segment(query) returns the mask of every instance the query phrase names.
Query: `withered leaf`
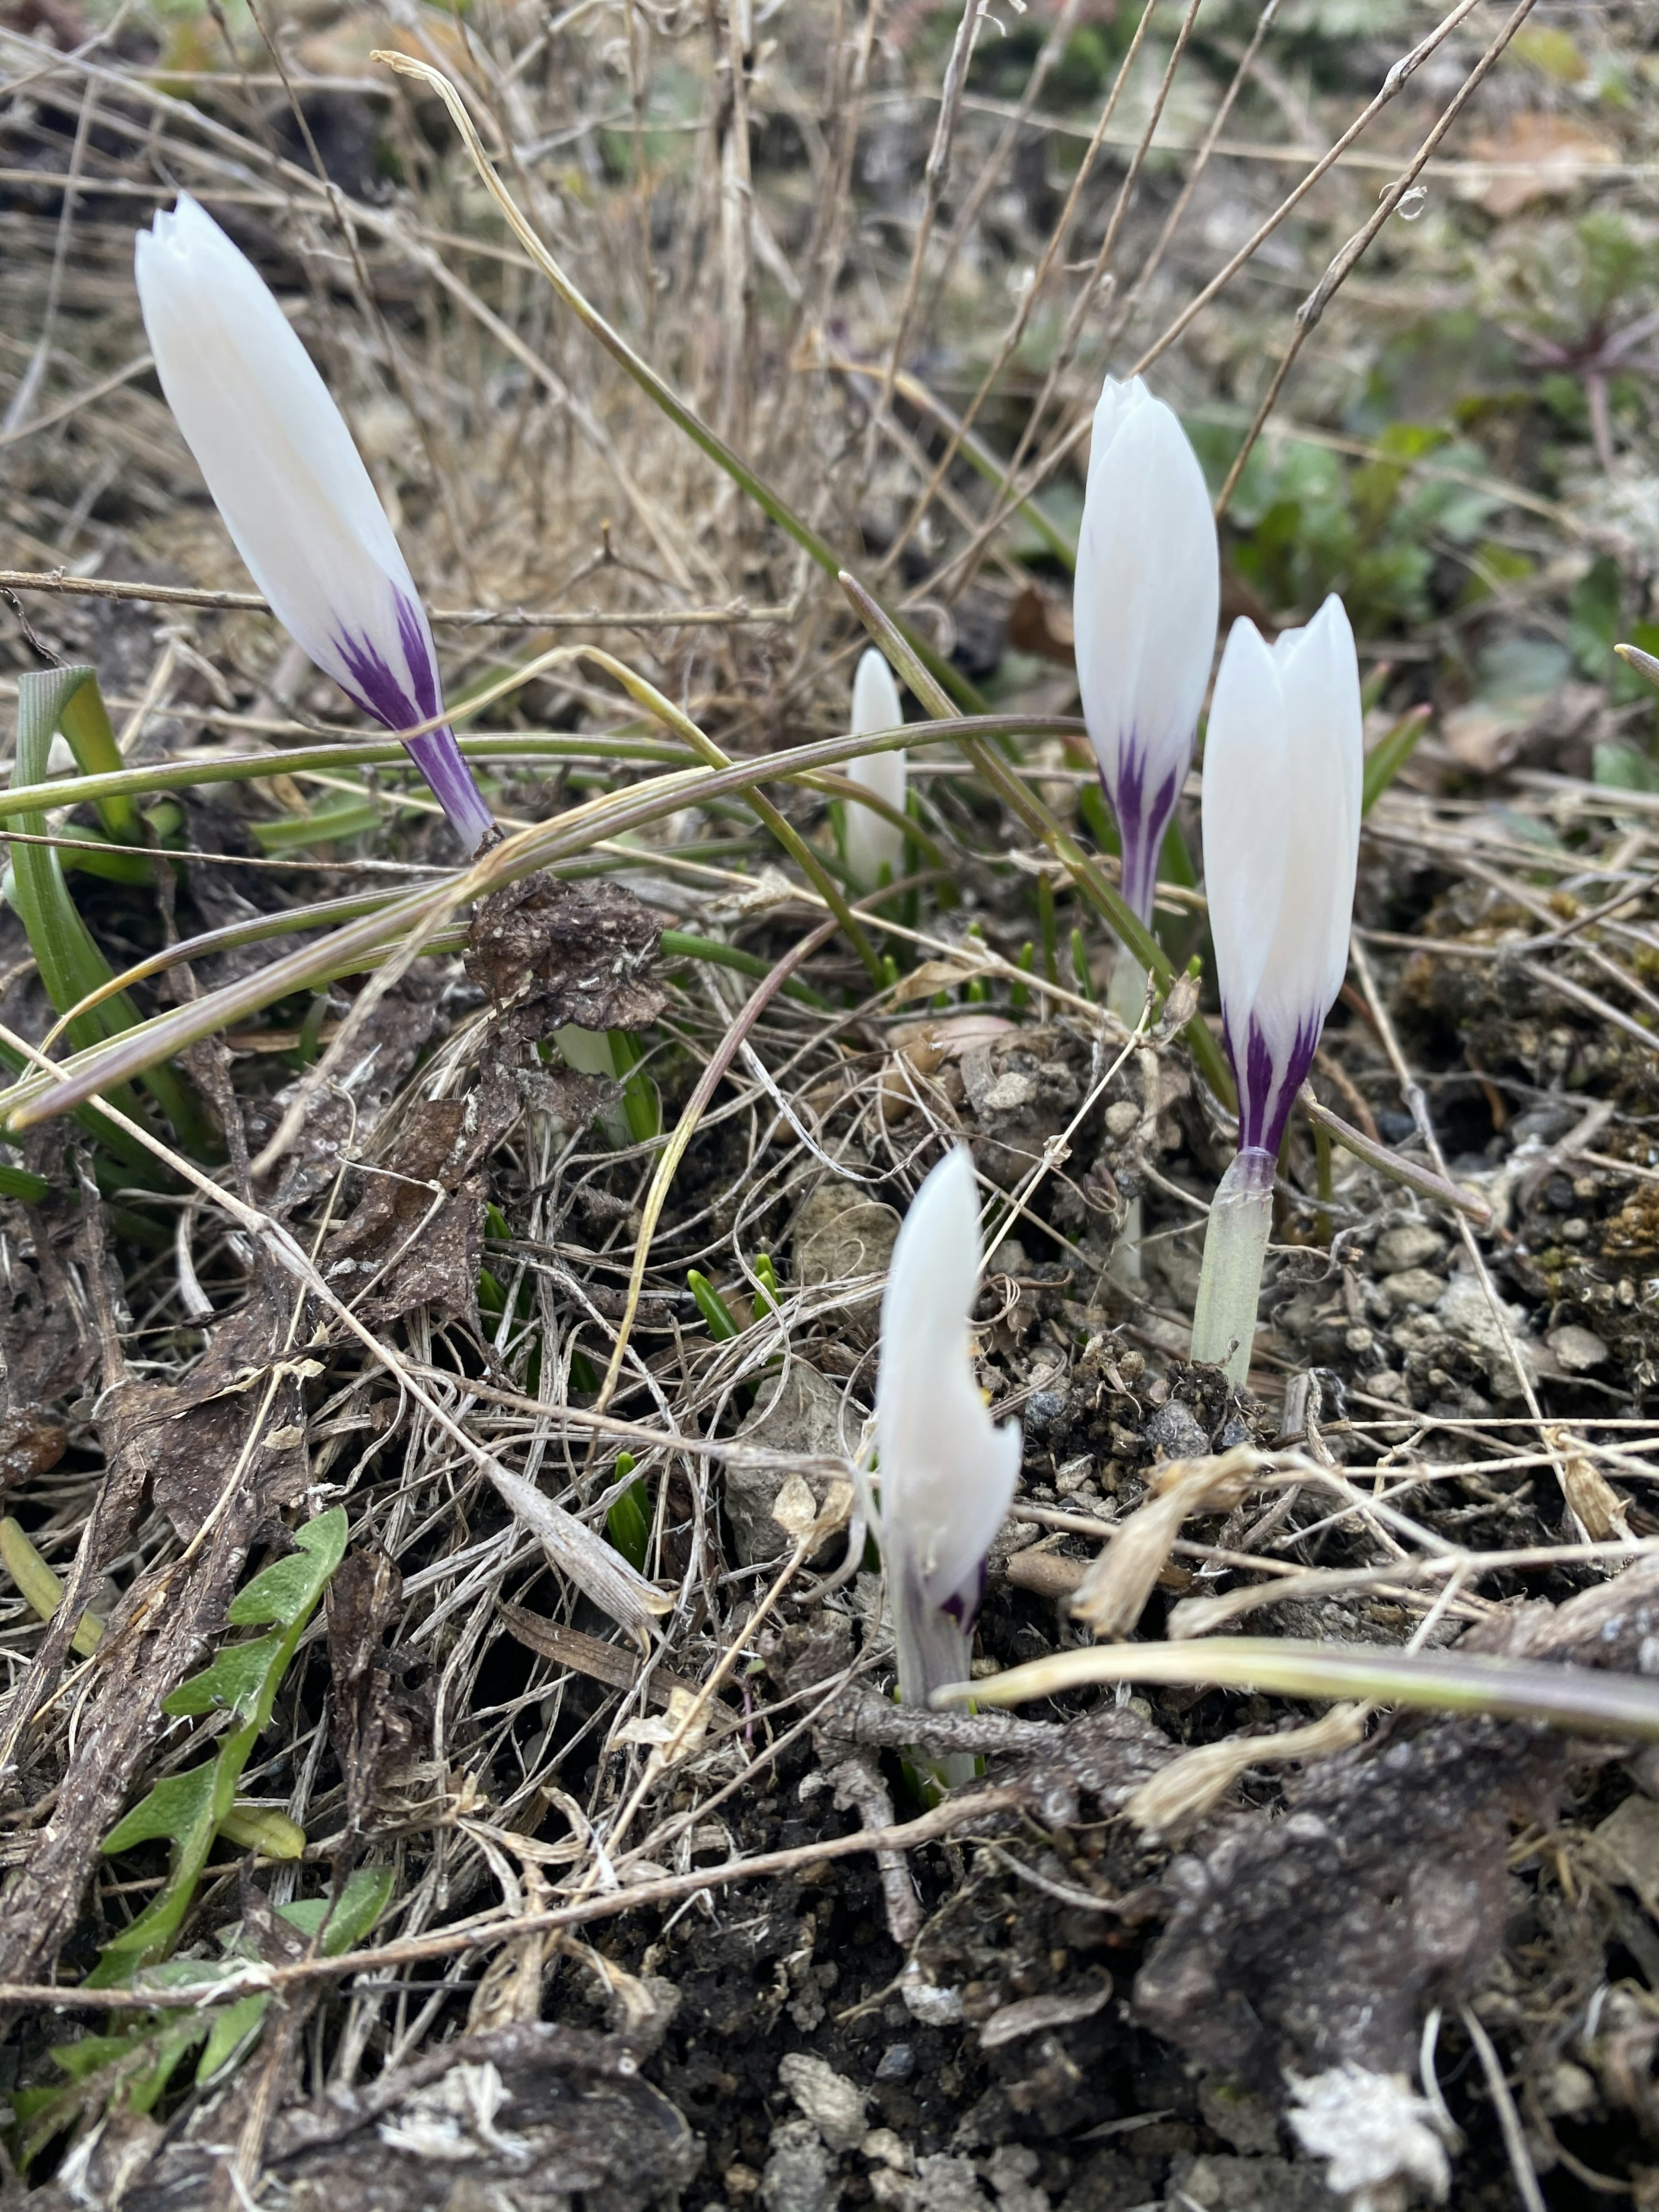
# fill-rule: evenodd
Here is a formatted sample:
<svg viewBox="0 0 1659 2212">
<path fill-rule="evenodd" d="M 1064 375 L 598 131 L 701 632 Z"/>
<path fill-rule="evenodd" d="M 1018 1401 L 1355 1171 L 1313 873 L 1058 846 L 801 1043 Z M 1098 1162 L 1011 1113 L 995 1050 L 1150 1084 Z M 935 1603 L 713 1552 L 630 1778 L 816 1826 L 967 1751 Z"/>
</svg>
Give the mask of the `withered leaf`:
<svg viewBox="0 0 1659 2212">
<path fill-rule="evenodd" d="M 352 1273 L 384 1273 L 361 1310 L 377 1322 L 396 1318 L 425 1304 L 454 1315 L 471 1313 L 482 1258 L 486 1195 L 474 1171 L 507 1136 L 522 1112 L 520 1092 L 498 1071 L 486 1075 L 467 1097 L 418 1101 L 404 1120 L 374 1172 L 366 1176 L 356 1208 L 328 1240 L 325 1265 L 328 1278 L 349 1294 Z"/>
<path fill-rule="evenodd" d="M 345 1783 L 348 1826 L 356 1832 L 374 1802 L 380 1771 L 389 1742 L 388 1717 L 391 1676 L 384 1645 L 384 1635 L 395 1619 L 402 1597 L 402 1577 L 388 1553 L 377 1547 L 351 1548 L 337 1567 L 326 1592 L 327 1646 L 333 1691 L 332 1740 Z"/>
<path fill-rule="evenodd" d="M 539 874 L 492 895 L 480 904 L 471 927 L 465 963 L 469 977 L 484 989 L 495 1008 L 522 1038 L 543 1036 L 566 1023 L 594 1030 L 643 1029 L 662 1011 L 667 998 L 649 979 L 662 934 L 660 922 L 635 895 L 613 881 L 568 884 Z"/>
<path fill-rule="evenodd" d="M 0 1415 L 0 1491 L 7 1490 L 57 1466 L 67 1447 L 67 1432 L 64 1426 L 40 1406 L 22 1406 Z"/>
<path fill-rule="evenodd" d="M 155 1504 L 168 1516 L 181 1540 L 190 1540 L 215 1507 L 238 1462 L 264 1400 L 261 1385 L 274 1364 L 283 1361 L 289 1314 L 262 1290 L 216 1329 L 208 1352 L 176 1386 L 132 1381 L 118 1384 L 103 1401 L 102 1425 L 118 1445 L 136 1454 L 149 1473 Z M 248 1478 L 263 1510 L 270 1510 L 298 1498 L 308 1477 L 301 1376 L 291 1368 L 280 1376 L 264 1424 L 267 1436 L 282 1440 L 258 1449 Z"/>
</svg>

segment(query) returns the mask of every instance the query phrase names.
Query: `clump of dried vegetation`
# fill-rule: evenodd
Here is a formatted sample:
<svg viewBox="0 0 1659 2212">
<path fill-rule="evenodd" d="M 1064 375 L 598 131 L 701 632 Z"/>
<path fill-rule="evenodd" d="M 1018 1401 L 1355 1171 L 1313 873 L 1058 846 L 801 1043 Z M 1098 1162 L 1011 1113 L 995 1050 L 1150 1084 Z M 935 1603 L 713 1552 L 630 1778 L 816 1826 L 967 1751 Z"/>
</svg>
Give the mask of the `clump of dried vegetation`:
<svg viewBox="0 0 1659 2212">
<path fill-rule="evenodd" d="M 4 805 L 15 899 L 0 921 L 5 1092 L 0 1439 L 0 1968 L 7 2185 L 60 2205 L 696 2206 L 1088 2211 L 1455 2201 L 1659 2204 L 1659 1769 L 1644 1678 L 1659 1665 L 1649 1401 L 1659 1380 L 1659 1109 L 1654 697 L 1611 647 L 1659 645 L 1654 479 L 1659 46 L 1643 7 L 1328 0 L 1043 0 L 1028 10 L 860 5 L 9 0 L 1 13 L 0 357 L 4 691 L 15 788 L 46 772 L 38 670 L 90 665 L 112 720 L 114 783 Z M 1176 985 L 1132 1038 L 1103 1006 L 1110 838 L 1076 711 L 1067 579 L 1099 380 L 1139 368 L 1182 413 L 1224 510 L 1224 609 L 1281 629 L 1341 590 L 1361 640 L 1374 763 L 1351 975 L 1289 1139 L 1249 1391 L 1185 1359 L 1205 1204 L 1232 1139 L 1191 1041 L 1211 1015 L 1202 895 L 1172 849 L 1158 924 Z M 434 611 L 449 701 L 510 837 L 464 874 L 430 799 L 252 600 L 149 371 L 131 278 L 132 232 L 185 185 L 267 274 L 340 400 Z M 977 1352 L 993 1406 L 1024 1424 L 1022 1489 L 993 1559 L 975 1669 L 1048 1662 L 1054 1697 L 1024 1713 L 898 1713 L 875 1567 L 848 1480 L 873 1396 L 877 1302 L 900 1215 L 927 1168 L 964 1138 L 990 1198 Z M 842 565 L 915 640 L 907 878 L 857 903 L 837 842 L 859 622 Z M 53 900 L 79 912 L 133 1022 L 73 1086 L 51 1075 Z M 939 1798 L 911 1753 L 977 1755 L 982 1775 Z M 1113 1266 L 1135 1199 L 1142 1272 Z"/>
</svg>

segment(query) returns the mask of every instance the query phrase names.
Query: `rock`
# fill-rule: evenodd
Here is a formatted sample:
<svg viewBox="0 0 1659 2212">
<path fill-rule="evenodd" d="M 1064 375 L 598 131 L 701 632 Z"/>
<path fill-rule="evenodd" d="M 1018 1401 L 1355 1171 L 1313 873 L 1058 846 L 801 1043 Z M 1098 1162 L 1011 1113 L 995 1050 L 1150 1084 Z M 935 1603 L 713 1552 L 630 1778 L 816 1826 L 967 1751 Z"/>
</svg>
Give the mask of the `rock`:
<svg viewBox="0 0 1659 2212">
<path fill-rule="evenodd" d="M 897 2172 L 908 2172 L 914 2165 L 914 2156 L 910 2148 L 893 2130 L 882 2126 L 872 2130 L 866 2135 L 859 2147 L 862 2155 L 872 2163 L 884 2166 Z M 877 2079 L 882 2078 L 878 2067 Z"/>
<path fill-rule="evenodd" d="M 1593 1831 L 1596 1842 L 1628 1875 L 1638 1892 L 1650 1895 L 1659 1889 L 1659 1804 L 1638 1793 L 1627 1798 Z"/>
<path fill-rule="evenodd" d="M 783 2121 L 771 2130 L 769 2154 L 761 2179 L 761 2194 L 769 2212 L 828 2212 L 841 2195 L 839 2178 L 832 2175 L 830 2157 L 820 2140 L 817 2129 L 809 2120 Z"/>
<path fill-rule="evenodd" d="M 804 1459 L 846 1455 L 850 1440 L 842 1438 L 842 1397 L 837 1386 L 804 1361 L 793 1360 L 780 1376 L 764 1381 L 755 1407 L 735 1432 L 744 1441 Z M 775 1559 L 791 1547 L 793 1534 L 773 1518 L 773 1508 L 785 1484 L 794 1479 L 794 1471 L 784 1467 L 761 1468 L 733 1463 L 725 1470 L 725 1501 L 738 1559 L 746 1565 Z M 818 1509 L 823 1508 L 832 1476 L 801 1470 Z"/>
<path fill-rule="evenodd" d="M 1380 1277 L 1431 1267 L 1442 1258 L 1446 1249 L 1446 1239 L 1426 1223 L 1406 1222 L 1385 1231 L 1377 1239 L 1373 1255 L 1376 1272 Z"/>
<path fill-rule="evenodd" d="M 839 2153 L 855 2148 L 866 2136 L 865 2093 L 819 2057 L 805 2052 L 786 2053 L 779 2063 L 778 2080 L 832 2151 Z"/>
<path fill-rule="evenodd" d="M 1381 2203 L 1390 2187 L 1402 2198 L 1410 2185 L 1416 2184 L 1437 2203 L 1446 2200 L 1451 2176 L 1439 2112 L 1401 2075 L 1380 2074 L 1349 2062 L 1307 2080 L 1291 2080 L 1291 2126 L 1310 2157 L 1327 2159 L 1326 2185 L 1334 2195 Z"/>
<path fill-rule="evenodd" d="M 898 1992 L 910 2014 L 927 2027 L 942 2027 L 958 2023 L 963 2019 L 963 1998 L 959 1988 L 940 1986 L 925 1979 L 919 1966 L 913 1960 L 901 1978 Z"/>
<path fill-rule="evenodd" d="M 1551 1332 L 1546 1340 L 1560 1367 L 1569 1374 L 1586 1373 L 1606 1363 L 1610 1355 L 1607 1345 L 1592 1330 L 1568 1323 Z"/>
<path fill-rule="evenodd" d="M 1435 1309 L 1449 1288 L 1445 1278 L 1419 1267 L 1389 1274 L 1382 1280 L 1381 1288 L 1396 1312 L 1412 1309 Z"/>
<path fill-rule="evenodd" d="M 903 2043 L 895 2043 L 886 2047 L 875 2069 L 875 2079 L 879 2081 L 902 2081 L 908 2079 L 915 2070 L 915 2061 L 912 2046 Z"/>
<path fill-rule="evenodd" d="M 1237 2151 L 1250 2155 L 1272 2155 L 1279 2149 L 1278 2117 L 1267 2100 L 1229 2083 L 1208 2076 L 1200 2084 L 1199 2102 L 1201 2117 L 1212 2130 Z"/>
<path fill-rule="evenodd" d="M 1141 1120 L 1141 1109 L 1133 1102 L 1126 1099 L 1115 1102 L 1106 1109 L 1104 1118 L 1105 1127 L 1113 1139 L 1121 1143 L 1134 1132 Z"/>
<path fill-rule="evenodd" d="M 1376 1372 L 1365 1380 L 1369 1395 L 1389 1401 L 1405 1402 L 1408 1398 L 1408 1387 L 1405 1375 L 1397 1370 L 1385 1368 Z"/>
<path fill-rule="evenodd" d="M 867 1196 L 858 1186 L 841 1181 L 824 1181 L 810 1194 L 797 1211 L 790 1231 L 796 1281 L 808 1288 L 886 1276 L 901 1218 L 893 1207 Z M 862 1344 L 873 1339 L 882 1285 L 876 1280 L 847 1300 L 847 1331 Z"/>
<path fill-rule="evenodd" d="M 1239 2157 L 1212 2154 L 1178 2157 L 1170 2169 L 1169 2194 L 1162 2202 L 1171 2212 L 1334 2212 L 1333 2200 L 1314 2171 L 1279 2157 Z"/>
<path fill-rule="evenodd" d="M 1159 1457 L 1170 1460 L 1187 1459 L 1206 1456 L 1211 1449 L 1208 1434 L 1189 1406 L 1177 1399 L 1171 1399 L 1156 1411 L 1145 1426 L 1146 1439 Z"/>
<path fill-rule="evenodd" d="M 1487 1293 L 1474 1275 L 1459 1273 L 1451 1281 L 1437 1304 L 1436 1313 L 1443 1328 L 1472 1357 L 1485 1366 L 1490 1389 L 1496 1398 L 1512 1398 L 1522 1395 L 1522 1387 Z M 1503 1310 L 1529 1380 L 1536 1374 L 1524 1338 L 1527 1322 L 1520 1310 L 1504 1304 Z"/>
</svg>

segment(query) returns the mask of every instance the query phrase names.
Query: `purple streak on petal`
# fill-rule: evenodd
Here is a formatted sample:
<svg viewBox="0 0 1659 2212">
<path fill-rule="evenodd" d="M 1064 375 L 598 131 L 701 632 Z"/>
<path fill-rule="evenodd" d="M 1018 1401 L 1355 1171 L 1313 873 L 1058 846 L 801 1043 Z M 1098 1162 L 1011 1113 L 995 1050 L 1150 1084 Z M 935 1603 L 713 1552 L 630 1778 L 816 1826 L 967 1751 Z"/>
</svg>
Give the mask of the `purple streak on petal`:
<svg viewBox="0 0 1659 2212">
<path fill-rule="evenodd" d="M 349 674 L 342 684 L 362 708 L 395 733 L 428 720 L 441 709 L 436 673 L 425 620 L 418 606 L 394 586 L 394 607 L 405 670 L 396 673 L 377 645 L 367 636 L 341 632 L 334 641 Z M 495 820 L 449 728 L 444 727 L 406 741 L 406 747 L 470 854 Z"/>
<path fill-rule="evenodd" d="M 1145 925 L 1152 926 L 1158 858 L 1184 776 L 1184 766 L 1173 771 L 1149 798 L 1146 791 L 1146 760 L 1145 750 L 1133 741 L 1122 750 L 1115 776 L 1101 769 L 1102 782 L 1118 824 L 1121 854 L 1122 887 L 1124 899 Z"/>
<path fill-rule="evenodd" d="M 988 1578 L 988 1564 L 982 1559 L 971 1572 L 964 1586 L 939 1603 L 938 1609 L 956 1622 L 964 1632 L 971 1630 L 981 1605 Z"/>
<path fill-rule="evenodd" d="M 469 854 L 475 851 L 483 836 L 495 826 L 492 811 L 477 786 L 452 732 L 447 726 L 407 742 L 406 749 L 441 805 L 449 821 Z"/>
<path fill-rule="evenodd" d="M 1264 1034 L 1252 1013 L 1243 1063 L 1230 1025 L 1224 1021 L 1224 1038 L 1237 1084 L 1240 1110 L 1239 1150 L 1263 1150 L 1276 1158 L 1291 1106 L 1310 1069 L 1322 1030 L 1322 1018 L 1305 1021 L 1299 1026 L 1291 1050 L 1283 1064 L 1277 1064 Z"/>
</svg>

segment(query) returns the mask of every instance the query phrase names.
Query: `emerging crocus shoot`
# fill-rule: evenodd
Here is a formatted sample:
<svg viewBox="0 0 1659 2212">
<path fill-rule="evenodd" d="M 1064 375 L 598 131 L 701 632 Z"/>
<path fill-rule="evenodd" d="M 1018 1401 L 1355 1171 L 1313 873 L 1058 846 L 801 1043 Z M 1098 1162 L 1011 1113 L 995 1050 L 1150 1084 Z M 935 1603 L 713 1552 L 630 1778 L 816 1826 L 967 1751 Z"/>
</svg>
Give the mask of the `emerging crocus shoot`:
<svg viewBox="0 0 1659 2212">
<path fill-rule="evenodd" d="M 934 1689 L 969 1676 L 973 1623 L 982 1595 L 986 1558 L 1014 1493 L 1021 1458 L 1020 1425 L 993 1422 L 975 1377 L 968 1333 L 983 1261 L 972 1155 L 957 1146 L 926 1177 L 900 1229 L 882 1307 L 876 1421 L 880 1507 L 867 1500 L 881 1548 L 896 1650 L 900 1701 L 923 1707 Z M 971 1777 L 971 1758 L 940 1761 L 947 1783 Z"/>
<path fill-rule="evenodd" d="M 872 808 L 849 803 L 844 814 L 844 854 L 849 870 L 862 890 L 878 890 L 884 879 L 895 882 L 903 872 L 905 836 L 898 826 Z M 896 681 L 884 655 L 872 647 L 863 653 L 856 671 L 853 693 L 851 734 L 866 735 L 902 727 L 903 715 Z M 852 760 L 848 765 L 848 779 L 901 814 L 906 810 L 907 755 L 902 749 Z"/>
<path fill-rule="evenodd" d="M 335 679 L 363 712 L 398 734 L 442 713 L 438 667 L 429 628 L 407 565 L 348 428 L 309 356 L 258 273 L 196 201 L 182 192 L 173 211 L 157 213 L 152 231 L 137 234 L 134 266 L 143 319 L 163 392 L 240 556 L 277 617 L 313 662 Z M 410 739 L 407 748 L 469 854 L 494 827 L 494 818 L 447 726 Z"/>
<path fill-rule="evenodd" d="M 1124 901 L 1150 927 L 1160 851 L 1188 769 L 1212 656 L 1220 602 L 1217 531 L 1201 469 L 1175 414 L 1137 378 L 1125 385 L 1108 379 L 1096 410 L 1074 586 L 1075 653 L 1082 707 L 1104 790 L 1118 824 Z M 1144 1007 L 1146 976 L 1138 961 L 1121 951 L 1108 1002 L 1132 1028 Z"/>
<path fill-rule="evenodd" d="M 1359 678 L 1352 630 L 1340 599 L 1331 595 L 1307 628 L 1283 632 L 1271 649 L 1249 619 L 1235 623 L 1218 674 L 1207 732 L 1201 797 L 1205 878 L 1227 1048 L 1237 1083 L 1240 1149 L 1219 1184 L 1209 1218 L 1192 1336 L 1192 1358 L 1221 1365 L 1234 1389 L 1246 1381 L 1270 1222 L 1275 1164 L 1291 1107 L 1306 1077 L 1346 969 L 1361 817 L 1364 761 Z"/>
</svg>

